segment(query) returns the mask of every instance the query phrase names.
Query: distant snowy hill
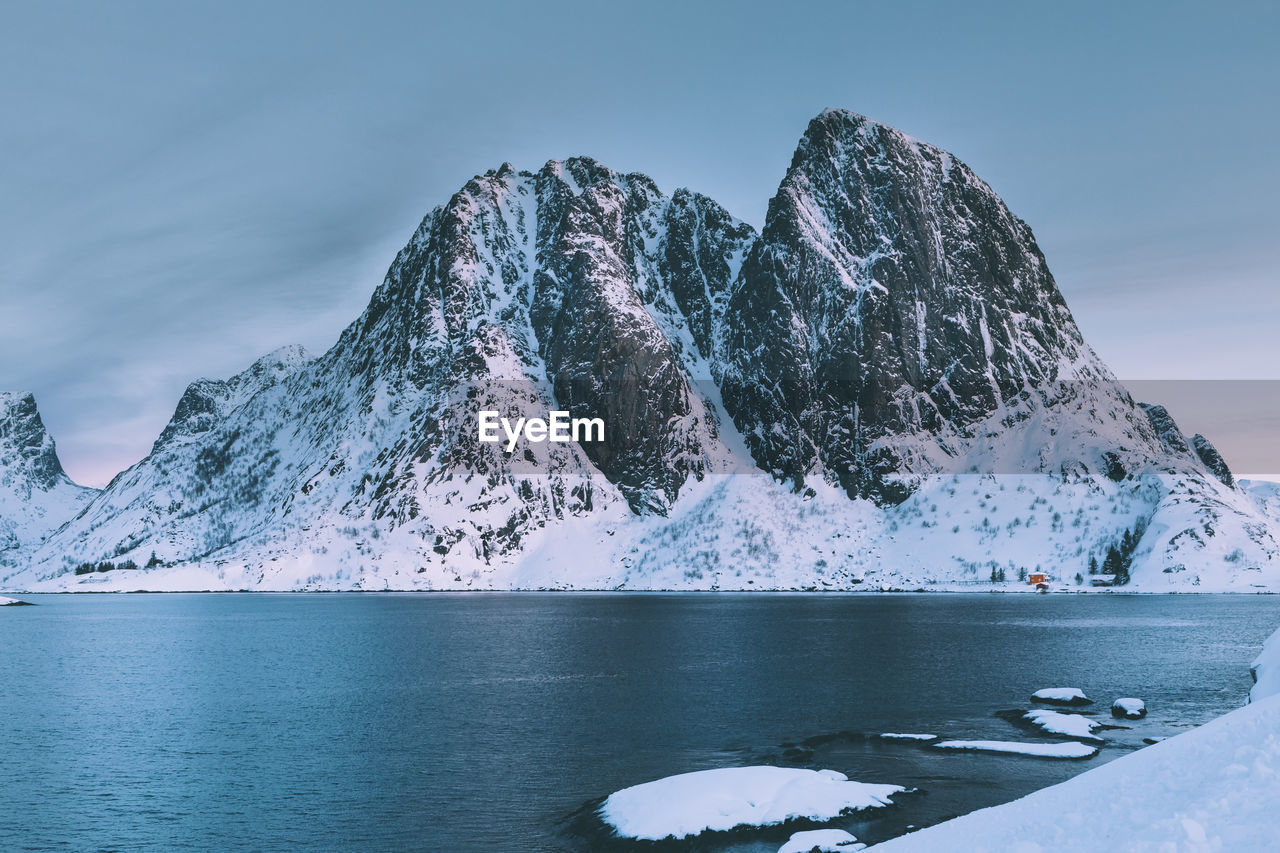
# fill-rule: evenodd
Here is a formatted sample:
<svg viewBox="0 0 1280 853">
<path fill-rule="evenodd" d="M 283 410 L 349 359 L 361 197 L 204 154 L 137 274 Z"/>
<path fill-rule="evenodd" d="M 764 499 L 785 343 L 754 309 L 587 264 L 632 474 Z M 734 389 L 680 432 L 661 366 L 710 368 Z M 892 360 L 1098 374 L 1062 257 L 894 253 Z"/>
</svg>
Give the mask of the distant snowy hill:
<svg viewBox="0 0 1280 853">
<path fill-rule="evenodd" d="M 424 219 L 362 314 L 318 359 L 283 349 L 229 380 L 193 383 L 152 450 L 0 583 L 13 588 L 295 589 L 584 588 L 1027 588 L 1023 576 L 1044 571 L 1058 587 L 1093 589 L 1111 550 L 1122 551 L 1130 590 L 1280 589 L 1280 551 L 1265 502 L 1235 484 L 1219 454 L 1203 436 L 1185 437 L 1161 407 L 1138 405 L 1083 341 L 1029 229 L 974 172 L 949 154 L 856 114 L 830 109 L 810 122 L 759 234 L 708 198 L 683 189 L 667 197 L 644 175 L 617 173 L 586 157 L 550 162 L 534 173 L 504 166 L 474 179 Z M 604 442 L 521 444 L 513 454 L 477 439 L 477 412 L 543 418 L 552 408 L 606 421 Z M 80 565 L 129 560 L 150 569 L 94 571 Z"/>
<path fill-rule="evenodd" d="M 55 444 L 44 427 L 32 394 L 0 392 L 0 574 L 4 574 L 6 565 L 11 570 L 24 567 L 24 557 L 58 527 L 82 509 L 98 491 L 76 485 L 66 475 L 57 456 Z"/>
</svg>

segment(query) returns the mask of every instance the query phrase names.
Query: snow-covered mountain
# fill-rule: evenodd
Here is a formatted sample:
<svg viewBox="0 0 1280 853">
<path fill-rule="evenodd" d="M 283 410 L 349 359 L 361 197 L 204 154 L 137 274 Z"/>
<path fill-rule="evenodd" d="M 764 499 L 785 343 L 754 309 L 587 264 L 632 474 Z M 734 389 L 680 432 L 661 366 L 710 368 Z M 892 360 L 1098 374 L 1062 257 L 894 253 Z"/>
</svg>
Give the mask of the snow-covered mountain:
<svg viewBox="0 0 1280 853">
<path fill-rule="evenodd" d="M 1264 504 L 1239 487 L 1207 439 L 1184 437 L 1164 410 L 1136 404 L 1084 342 L 1028 229 L 970 169 L 949 154 L 856 114 L 829 109 L 809 124 L 759 235 L 710 199 L 684 189 L 666 197 L 645 175 L 617 173 L 586 157 L 550 162 L 534 173 L 503 166 L 474 179 L 424 219 L 357 321 L 318 359 L 293 349 L 274 352 L 231 380 L 193 383 L 148 457 L 122 474 L 3 583 L 12 587 L 177 588 L 849 588 L 992 584 L 1024 589 L 1018 574 L 1040 570 L 1071 587 L 1090 588 L 1089 562 L 1121 547 L 1134 590 L 1280 588 L 1280 552 Z M 603 442 L 523 443 L 512 452 L 477 439 L 477 412 L 542 418 L 553 408 L 606 422 Z M 76 565 L 124 559 L 152 569 L 74 572 Z"/>
<path fill-rule="evenodd" d="M 11 569 L 22 568 L 21 559 L 56 529 L 82 509 L 98 491 L 74 484 L 64 471 L 57 455 L 56 448 L 42 421 L 33 394 L 0 392 L 0 574 L 7 565 Z"/>
</svg>

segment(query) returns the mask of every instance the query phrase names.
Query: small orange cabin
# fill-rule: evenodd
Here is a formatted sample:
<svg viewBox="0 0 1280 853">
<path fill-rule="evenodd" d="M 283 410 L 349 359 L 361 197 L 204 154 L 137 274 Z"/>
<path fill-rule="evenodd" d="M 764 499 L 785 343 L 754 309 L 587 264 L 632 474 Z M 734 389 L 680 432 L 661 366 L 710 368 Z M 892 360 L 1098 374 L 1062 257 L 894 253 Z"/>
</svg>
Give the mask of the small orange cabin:
<svg viewBox="0 0 1280 853">
<path fill-rule="evenodd" d="M 1043 573 L 1031 573 L 1028 578 L 1028 585 L 1034 585 L 1047 583 L 1048 579 L 1047 575 Z"/>
</svg>

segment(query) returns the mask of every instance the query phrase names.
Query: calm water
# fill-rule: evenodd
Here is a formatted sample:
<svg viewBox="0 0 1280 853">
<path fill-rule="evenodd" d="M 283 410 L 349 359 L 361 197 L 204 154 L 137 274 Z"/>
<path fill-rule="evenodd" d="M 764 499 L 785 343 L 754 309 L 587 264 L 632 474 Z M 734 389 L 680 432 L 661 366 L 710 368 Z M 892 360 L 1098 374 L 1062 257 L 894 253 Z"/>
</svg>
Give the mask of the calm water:
<svg viewBox="0 0 1280 853">
<path fill-rule="evenodd" d="M 1139 747 L 1143 736 L 1172 734 L 1242 704 L 1249 685 L 1248 663 L 1280 618 L 1280 597 L 1121 596 L 602 594 L 230 595 L 30 596 L 40 607 L 0 609 L 0 850 L 69 850 L 775 851 L 790 829 L 740 833 L 683 844 L 641 845 L 612 840 L 593 813 L 603 796 L 622 787 L 678 772 L 751 763 L 834 768 L 858 780 L 901 784 L 922 790 L 872 818 L 835 822 L 869 841 L 1024 794 Z M 1027 705 L 1033 689 L 1062 685 L 1083 687 L 1105 719 L 1111 699 L 1127 694 L 1146 698 L 1151 716 L 1109 736 L 1101 756 L 1085 763 L 947 752 L 866 738 L 884 731 L 928 732 L 958 738 L 1036 739 L 995 714 Z"/>
</svg>

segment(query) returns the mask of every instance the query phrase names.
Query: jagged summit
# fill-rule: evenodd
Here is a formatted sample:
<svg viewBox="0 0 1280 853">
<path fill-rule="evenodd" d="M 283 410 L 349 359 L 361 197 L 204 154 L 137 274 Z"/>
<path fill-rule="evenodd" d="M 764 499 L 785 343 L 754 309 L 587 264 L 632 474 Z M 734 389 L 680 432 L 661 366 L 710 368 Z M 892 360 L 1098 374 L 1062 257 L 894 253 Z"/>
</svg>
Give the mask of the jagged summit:
<svg viewBox="0 0 1280 853">
<path fill-rule="evenodd" d="M 209 431 L 234 410 L 263 390 L 272 386 L 299 370 L 313 359 L 300 345 L 289 345 L 277 349 L 260 358 L 244 371 L 226 380 L 200 379 L 188 386 L 178 403 L 173 416 L 153 445 L 153 452 L 171 441 L 190 438 Z"/>
<path fill-rule="evenodd" d="M 1188 457 L 1199 460 L 1208 472 L 1226 487 L 1234 489 L 1237 485 L 1225 460 L 1209 439 L 1197 432 L 1190 439 L 1183 433 L 1165 407 L 1157 404 L 1140 403 L 1139 405 L 1150 421 L 1164 449 L 1172 455 Z"/>
<path fill-rule="evenodd" d="M 0 392 L 0 472 L 8 479 L 24 478 L 27 487 L 45 491 L 55 488 L 66 476 L 56 452 L 54 441 L 45 428 L 39 413 L 34 395 L 28 392 Z"/>
<path fill-rule="evenodd" d="M 752 248 L 727 312 L 733 334 L 725 400 L 741 428 L 751 419 L 788 424 L 787 428 L 752 440 L 758 460 L 797 484 L 819 471 L 854 495 L 901 501 L 911 488 L 898 474 L 935 472 L 964 448 L 935 446 L 999 411 L 1027 388 L 1042 388 L 1062 378 L 1102 381 L 1110 376 L 1085 344 L 1030 231 L 969 168 L 949 154 L 854 113 L 829 109 L 810 123 L 770 208 L 761 238 Z"/>
<path fill-rule="evenodd" d="M 69 585 L 75 563 L 124 556 L 176 565 L 136 576 L 221 588 L 622 587 L 779 588 L 971 582 L 976 575 L 1017 577 L 1018 566 L 1081 567 L 1131 530 L 1144 530 L 1131 575 L 1147 588 L 1279 584 L 1275 540 L 1256 503 L 1226 480 L 1208 442 L 1176 446 L 1158 418 L 1138 407 L 1084 342 L 1029 229 L 974 172 L 950 154 L 855 113 L 828 109 L 809 123 L 758 234 L 707 196 L 682 188 L 666 196 L 645 174 L 617 172 L 588 157 L 573 157 L 526 172 L 506 163 L 474 178 L 423 218 L 358 317 L 329 351 L 312 360 L 299 350 L 277 351 L 231 379 L 193 382 L 151 452 L 34 552 L 23 583 Z M 477 438 L 477 412 L 541 418 L 553 409 L 605 421 L 605 440 L 503 447 Z"/>
<path fill-rule="evenodd" d="M 1225 460 L 1210 440 L 1201 434 L 1197 433 L 1192 436 L 1192 446 L 1197 456 L 1209 471 L 1221 482 L 1229 488 L 1234 488 L 1236 484 L 1235 480 Z"/>
<path fill-rule="evenodd" d="M 289 373 L 312 360 L 313 356 L 301 345 L 294 344 L 282 346 L 258 359 L 249 369 L 248 373 L 255 374 L 264 373 L 268 371 Z"/>
<path fill-rule="evenodd" d="M 74 484 L 66 474 L 58 457 L 54 441 L 44 426 L 33 394 L 26 392 L 0 392 L 0 568 L 43 540 L 57 527 L 77 512 L 97 491 Z"/>
<path fill-rule="evenodd" d="M 810 120 L 794 151 L 790 168 L 795 169 L 807 162 L 822 158 L 839 159 L 836 154 L 839 149 L 852 145 L 868 148 L 883 148 L 885 139 L 892 139 L 894 144 L 920 147 L 930 152 L 949 155 L 945 151 L 911 136 L 897 128 L 851 110 L 829 106 Z"/>
</svg>

